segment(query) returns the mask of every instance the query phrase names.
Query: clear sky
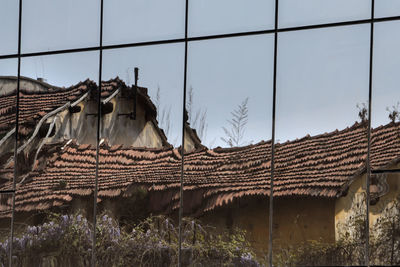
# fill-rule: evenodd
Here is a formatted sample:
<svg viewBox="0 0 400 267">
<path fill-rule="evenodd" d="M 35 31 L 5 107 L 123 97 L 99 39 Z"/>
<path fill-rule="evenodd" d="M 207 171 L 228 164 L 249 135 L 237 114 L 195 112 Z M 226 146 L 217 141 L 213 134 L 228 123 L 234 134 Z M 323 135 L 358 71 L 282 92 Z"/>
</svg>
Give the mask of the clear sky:
<svg viewBox="0 0 400 267">
<path fill-rule="evenodd" d="M 325 29 L 283 33 L 279 34 L 278 46 L 277 101 L 276 138 L 280 142 L 299 138 L 307 134 L 314 135 L 351 126 L 358 118 L 356 105 L 368 101 L 369 24 Z M 229 127 L 227 120 L 231 118 L 230 113 L 248 96 L 248 120 L 243 144 L 271 139 L 273 55 L 273 35 L 245 37 L 195 42 L 189 43 L 188 88 L 193 87 L 194 113 L 199 110 L 207 112 L 206 122 L 207 128 L 203 142 L 207 146 L 225 146 L 220 138 L 224 136 L 222 126 Z M 170 44 L 158 46 L 105 50 L 103 54 L 103 76 L 105 80 L 118 76 L 131 84 L 133 67 L 140 67 L 139 85 L 148 87 L 150 96 L 155 100 L 157 88 L 160 88 L 160 110 L 170 111 L 171 127 L 168 136 L 170 141 L 176 145 L 180 144 L 184 58 L 184 44 Z M 22 52 L 45 51 L 98 45 L 99 23 L 99 0 L 24 0 L 23 5 Z M 105 0 L 104 19 L 104 44 L 112 44 L 184 37 L 184 0 Z M 242 31 L 269 29 L 274 25 L 274 0 L 196 0 L 189 3 L 189 35 L 194 36 Z M 400 99 L 400 32 L 400 22 L 376 23 L 374 48 L 373 103 L 373 126 L 389 123 L 386 107 L 395 105 Z M 280 0 L 279 26 L 283 27 L 368 18 L 370 14 L 370 0 Z M 22 60 L 21 74 L 32 78 L 43 77 L 50 83 L 59 86 L 68 86 L 89 78 L 98 82 L 98 52 L 82 53 L 26 58 Z M 0 5 L 0 54 L 15 53 L 17 49 L 18 0 L 1 0 Z M 400 0 L 376 0 L 376 17 L 400 15 Z M 0 75 L 16 75 L 16 59 L 0 60 Z"/>
</svg>

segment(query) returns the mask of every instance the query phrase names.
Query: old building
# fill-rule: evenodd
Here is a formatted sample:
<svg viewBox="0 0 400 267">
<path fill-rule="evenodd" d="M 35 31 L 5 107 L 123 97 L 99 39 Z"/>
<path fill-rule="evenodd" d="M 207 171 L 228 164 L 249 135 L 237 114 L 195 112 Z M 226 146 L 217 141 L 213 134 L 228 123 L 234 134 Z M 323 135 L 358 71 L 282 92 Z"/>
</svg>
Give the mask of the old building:
<svg viewBox="0 0 400 267">
<path fill-rule="evenodd" d="M 21 85 L 19 127 L 20 138 L 17 171 L 18 176 L 15 208 L 17 222 L 35 223 L 41 220 L 43 211 L 51 210 L 68 212 L 81 211 L 91 216 L 96 160 L 97 86 L 94 82 L 87 80 L 69 88 L 58 88 L 39 81 L 23 78 Z M 162 129 L 158 127 L 156 117 L 157 111 L 145 88 L 138 88 L 135 102 L 135 90 L 117 78 L 102 84 L 101 99 L 101 137 L 98 174 L 99 180 L 97 201 L 101 210 L 107 210 L 120 220 L 134 219 L 151 214 L 167 214 L 175 218 L 179 205 L 179 193 L 182 157 L 180 148 L 175 148 L 169 144 Z M 356 123 L 350 127 L 316 136 L 310 136 L 276 145 L 274 181 L 274 239 L 282 244 L 320 238 L 331 243 L 340 235 L 341 227 L 355 210 L 365 194 L 365 183 L 367 152 L 367 127 L 365 123 Z M 255 248 L 261 251 L 268 247 L 268 201 L 271 172 L 271 141 L 263 141 L 246 147 L 209 149 L 202 145 L 194 130 L 187 123 L 185 127 L 184 190 L 184 215 L 195 217 L 222 229 L 237 227 L 247 230 L 249 239 Z M 16 77 L 2 77 L 1 81 L 0 138 L 1 179 L 2 189 L 11 189 L 14 166 L 13 151 L 15 112 L 14 106 Z M 372 130 L 371 165 L 373 171 L 398 167 L 400 160 L 400 123 L 391 123 Z M 373 175 L 372 184 L 371 228 L 383 209 L 400 193 L 400 180 L 397 174 Z M 4 225 L 11 214 L 11 199 L 1 195 L 0 216 Z"/>
</svg>

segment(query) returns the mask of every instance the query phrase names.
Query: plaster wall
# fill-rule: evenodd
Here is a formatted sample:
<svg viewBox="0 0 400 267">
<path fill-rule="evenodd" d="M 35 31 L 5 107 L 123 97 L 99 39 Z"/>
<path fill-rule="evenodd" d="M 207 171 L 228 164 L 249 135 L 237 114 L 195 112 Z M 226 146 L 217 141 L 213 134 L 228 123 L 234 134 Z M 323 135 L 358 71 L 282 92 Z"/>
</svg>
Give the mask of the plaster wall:
<svg viewBox="0 0 400 267">
<path fill-rule="evenodd" d="M 36 92 L 44 91 L 48 90 L 48 86 L 44 83 L 40 82 L 36 80 L 24 77 L 21 77 L 20 82 L 20 88 L 24 89 L 28 89 L 29 91 Z M 17 86 L 17 81 L 16 77 L 0 77 L 0 95 L 7 94 L 8 94 L 16 90 Z"/>
<path fill-rule="evenodd" d="M 338 199 L 335 204 L 335 239 L 338 240 L 343 233 L 347 229 L 346 225 L 349 225 L 354 215 L 365 213 L 366 209 L 365 197 L 366 195 L 366 174 L 358 176 L 350 186 L 347 195 Z M 388 173 L 387 176 L 386 181 L 389 187 L 389 192 L 379 198 L 378 202 L 374 205 L 370 205 L 369 220 L 370 220 L 369 225 L 371 233 L 374 231 L 377 220 L 383 216 L 382 212 L 386 209 L 391 207 L 395 199 L 400 197 L 400 174 L 396 173 Z M 389 169 L 400 168 L 400 164 L 392 165 Z"/>
<path fill-rule="evenodd" d="M 334 242 L 335 235 L 334 222 L 334 200 L 330 199 L 319 199 L 303 198 L 281 199 L 276 198 L 274 201 L 273 237 L 275 249 L 280 246 L 295 245 L 301 242 L 309 240 L 320 240 L 324 242 Z M 220 231 L 228 230 L 237 227 L 246 231 L 248 240 L 257 253 L 262 255 L 268 252 L 269 232 L 269 206 L 268 201 L 262 200 L 251 200 L 244 204 L 233 204 L 226 208 L 219 209 L 206 214 L 201 220 L 208 224 L 215 226 Z"/>
<path fill-rule="evenodd" d="M 162 148 L 162 140 L 157 132 L 154 124 L 146 119 L 146 112 L 143 106 L 139 104 L 137 108 L 137 115 L 136 120 L 130 119 L 129 115 L 133 109 L 132 100 L 119 98 L 116 97 L 110 100 L 113 106 L 113 112 L 101 116 L 101 134 L 100 138 L 105 138 L 110 145 L 119 145 L 141 147 Z M 56 115 L 56 134 L 52 137 L 48 138 L 47 143 L 53 143 L 75 138 L 79 144 L 89 144 L 96 145 L 97 125 L 97 104 L 95 100 L 85 100 L 78 104 L 81 108 L 80 112 L 74 113 L 70 113 L 68 109 L 61 112 Z M 47 119 L 47 123 L 51 123 L 54 117 Z"/>
<path fill-rule="evenodd" d="M 140 103 L 137 104 L 136 117 L 136 121 L 130 118 L 129 114 L 133 112 L 134 106 L 132 99 L 116 97 L 110 100 L 113 105 L 113 112 L 102 116 L 102 120 L 101 137 L 107 139 L 110 145 L 121 144 L 125 146 L 160 148 L 163 146 L 161 137 L 157 132 L 153 122 L 147 118 L 145 107 Z"/>
<path fill-rule="evenodd" d="M 191 137 L 190 136 L 187 130 L 188 129 L 185 129 L 184 144 L 184 151 L 186 152 L 190 152 L 194 150 L 195 148 L 195 144 Z"/>
</svg>

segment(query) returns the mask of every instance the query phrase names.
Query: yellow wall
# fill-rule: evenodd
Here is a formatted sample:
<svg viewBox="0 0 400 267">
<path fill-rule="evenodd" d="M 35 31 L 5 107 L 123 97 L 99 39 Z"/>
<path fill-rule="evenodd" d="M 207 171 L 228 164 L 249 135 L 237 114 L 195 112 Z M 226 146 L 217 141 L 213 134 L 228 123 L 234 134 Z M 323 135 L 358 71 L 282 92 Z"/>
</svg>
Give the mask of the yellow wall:
<svg viewBox="0 0 400 267">
<path fill-rule="evenodd" d="M 305 240 L 317 240 L 321 239 L 324 242 L 333 242 L 335 233 L 334 226 L 334 199 L 300 198 L 294 198 L 290 199 L 274 199 L 274 212 L 273 231 L 274 247 L 280 246 L 293 245 Z M 231 227 L 237 227 L 246 230 L 248 239 L 258 255 L 267 252 L 269 235 L 269 205 L 267 200 L 259 200 L 249 200 L 244 203 L 234 203 L 225 208 L 221 208 L 208 213 L 200 219 L 204 222 L 217 227 L 218 231 L 227 230 Z"/>
<path fill-rule="evenodd" d="M 365 203 L 364 205 L 366 195 L 365 190 L 365 174 L 354 179 L 354 181 L 350 185 L 347 194 L 343 197 L 337 198 L 335 205 L 335 239 L 339 240 L 340 236 L 349 228 L 345 226 L 350 222 L 351 218 L 350 218 L 354 211 L 360 209 L 365 210 Z"/>
<path fill-rule="evenodd" d="M 373 224 L 375 224 L 377 220 L 381 215 L 381 212 L 386 208 L 392 204 L 394 199 L 396 199 L 396 197 L 400 197 L 400 173 L 387 173 L 387 176 L 386 181 L 389 186 L 389 192 L 380 198 L 378 202 L 374 205 L 370 207 L 370 225 L 373 230 Z M 400 164 L 398 164 L 393 166 L 392 165 L 391 169 L 395 168 L 398 169 L 400 168 Z"/>
<path fill-rule="evenodd" d="M 351 219 L 350 216 L 359 210 L 365 211 L 366 182 L 366 175 L 364 174 L 357 177 L 350 185 L 347 195 L 338 199 L 335 205 L 335 229 L 336 227 L 335 236 L 337 241 L 341 234 L 348 228 L 344 227 L 340 227 L 340 225 L 345 225 L 349 223 Z M 370 211 L 369 215 L 370 221 L 370 230 L 373 231 L 377 219 L 381 217 L 381 212 L 392 203 L 394 199 L 400 195 L 400 174 L 392 173 L 387 175 L 386 181 L 389 186 L 389 192 L 379 198 L 379 201 L 374 205 L 370 205 Z M 390 168 L 400 168 L 400 163 L 396 166 L 394 165 Z"/>
</svg>

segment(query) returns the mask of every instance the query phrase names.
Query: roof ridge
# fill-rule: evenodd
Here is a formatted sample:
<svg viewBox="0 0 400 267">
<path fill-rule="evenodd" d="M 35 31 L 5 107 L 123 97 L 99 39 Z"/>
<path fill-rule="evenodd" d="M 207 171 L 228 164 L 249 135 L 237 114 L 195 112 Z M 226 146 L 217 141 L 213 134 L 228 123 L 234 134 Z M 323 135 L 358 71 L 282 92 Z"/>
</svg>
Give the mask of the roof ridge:
<svg viewBox="0 0 400 267">
<path fill-rule="evenodd" d="M 271 140 L 267 140 L 267 141 L 262 140 L 258 142 L 258 143 L 246 145 L 247 146 L 229 147 L 221 147 L 219 146 L 215 148 L 209 150 L 213 151 L 217 153 L 230 152 L 234 152 L 244 150 L 250 148 L 257 147 L 263 145 L 267 145 L 265 144 L 271 143 Z"/>
<path fill-rule="evenodd" d="M 330 132 L 321 133 L 321 134 L 312 135 L 308 134 L 302 137 L 294 139 L 295 140 L 288 140 L 282 143 L 275 143 L 281 145 L 285 145 L 289 143 L 294 143 L 303 141 L 309 139 L 317 139 L 321 137 L 327 137 L 342 133 L 348 132 L 355 129 L 360 128 L 360 127 L 365 125 L 366 124 L 362 123 L 356 121 L 354 124 L 345 128 L 340 130 L 336 129 Z"/>
</svg>

